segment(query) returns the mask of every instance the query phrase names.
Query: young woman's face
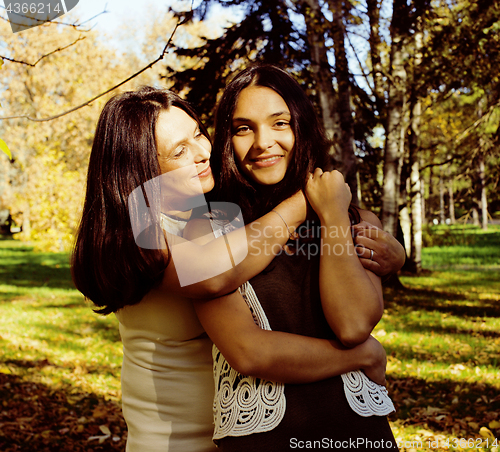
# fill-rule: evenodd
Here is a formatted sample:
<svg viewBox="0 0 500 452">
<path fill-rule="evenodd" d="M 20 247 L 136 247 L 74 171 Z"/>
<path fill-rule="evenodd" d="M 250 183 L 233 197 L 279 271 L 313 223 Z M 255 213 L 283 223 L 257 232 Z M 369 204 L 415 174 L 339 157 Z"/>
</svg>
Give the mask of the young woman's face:
<svg viewBox="0 0 500 452">
<path fill-rule="evenodd" d="M 210 165 L 211 145 L 209 140 L 200 130 L 197 122 L 184 111 L 176 106 L 160 112 L 156 125 L 156 143 L 161 174 L 171 173 L 178 181 L 180 177 L 187 180 L 179 181 L 184 185 L 199 181 L 204 194 L 208 192 L 214 187 L 214 181 Z M 185 167 L 186 171 L 179 171 L 171 172 Z"/>
<path fill-rule="evenodd" d="M 275 185 L 283 179 L 293 154 L 295 139 L 291 125 L 291 115 L 287 105 L 281 96 L 270 88 L 258 86 L 250 86 L 241 90 L 232 119 L 232 142 L 236 160 L 241 170 L 251 179 L 255 182 L 262 185 Z"/>
</svg>

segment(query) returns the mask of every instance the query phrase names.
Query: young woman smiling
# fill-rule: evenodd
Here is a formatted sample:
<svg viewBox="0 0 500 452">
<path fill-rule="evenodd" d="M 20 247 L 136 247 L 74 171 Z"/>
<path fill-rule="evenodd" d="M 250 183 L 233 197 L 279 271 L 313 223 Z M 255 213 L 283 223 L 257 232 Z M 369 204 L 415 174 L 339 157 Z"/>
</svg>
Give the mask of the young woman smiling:
<svg viewBox="0 0 500 452">
<path fill-rule="evenodd" d="M 333 347 L 356 354 L 374 343 L 370 333 L 382 316 L 383 302 L 379 275 L 365 269 L 354 251 L 355 243 L 364 260 L 370 261 L 381 237 L 393 251 L 389 266 L 396 271 L 404 260 L 404 252 L 394 239 L 382 231 L 379 220 L 373 213 L 354 208 L 364 222 L 372 223 L 365 236 L 352 237 L 350 215 L 351 194 L 340 172 L 322 172 L 328 158 L 328 144 L 312 105 L 298 84 L 284 71 L 271 65 L 250 67 L 237 75 L 227 86 L 218 106 L 212 163 L 213 171 L 220 174 L 213 195 L 217 199 L 239 203 L 247 223 L 274 208 L 296 190 L 303 188 L 317 215 L 308 219 L 298 231 L 299 240 L 290 240 L 283 251 L 261 272 L 236 292 L 212 301 L 195 301 L 196 311 L 207 332 L 217 346 L 214 350 L 215 406 L 215 439 L 223 451 L 246 452 L 261 450 L 283 451 L 294 448 L 294 444 L 332 439 L 338 449 L 348 449 L 354 440 L 360 450 L 398 450 L 386 417 L 394 409 L 385 389 L 366 378 L 384 384 L 385 376 L 340 357 L 335 373 L 324 371 L 322 380 L 318 381 L 319 369 L 312 369 L 304 360 L 302 371 L 287 376 L 280 361 L 275 365 L 274 376 L 261 365 L 273 359 L 273 347 L 264 347 L 256 338 L 249 342 L 241 332 L 250 337 L 257 324 L 269 330 L 298 334 L 314 338 L 330 340 Z M 259 346 L 263 349 L 258 360 L 240 359 Z"/>
</svg>

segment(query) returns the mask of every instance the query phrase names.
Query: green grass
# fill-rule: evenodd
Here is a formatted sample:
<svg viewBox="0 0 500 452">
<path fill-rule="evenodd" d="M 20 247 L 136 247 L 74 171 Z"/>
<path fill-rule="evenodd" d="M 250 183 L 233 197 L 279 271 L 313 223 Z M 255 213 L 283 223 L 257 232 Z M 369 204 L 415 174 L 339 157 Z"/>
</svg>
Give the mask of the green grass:
<svg viewBox="0 0 500 452">
<path fill-rule="evenodd" d="M 479 227 L 469 225 L 456 225 L 452 226 L 437 226 L 428 228 L 424 235 L 425 246 L 422 258 L 422 264 L 424 268 L 437 270 L 450 268 L 455 269 L 469 269 L 477 267 L 500 269 L 500 225 L 489 225 L 488 230 L 483 232 Z"/>
<path fill-rule="evenodd" d="M 500 227 L 493 227 L 486 233 L 471 227 L 433 228 L 425 238 L 429 246 L 423 250 L 424 272 L 419 276 L 401 275 L 405 289 L 385 289 L 386 311 L 374 334 L 384 346 L 388 355 L 388 388 L 398 410 L 389 418 L 402 451 L 419 450 L 487 450 L 498 452 L 499 448 L 481 441 L 489 435 L 500 437 Z M 36 385 L 47 400 L 64 400 L 65 405 L 56 405 L 61 412 L 74 410 L 77 404 L 82 414 L 74 414 L 74 424 L 70 431 L 81 432 L 71 447 L 52 450 L 88 450 L 87 438 L 99 436 L 104 424 L 121 437 L 120 442 L 104 441 L 102 450 L 121 450 L 124 440 L 124 424 L 118 422 L 119 411 L 106 404 L 120 401 L 120 369 L 122 354 L 117 321 L 114 316 L 103 317 L 96 314 L 71 283 L 67 253 L 35 253 L 32 248 L 13 240 L 0 240 L 0 344 L 4 353 L 0 356 L 0 377 L 9 377 L 8 388 Z M 8 392 L 3 400 L 5 415 L 19 419 L 29 419 L 10 414 L 12 393 Z M 62 436 L 60 427 L 54 427 L 51 431 L 62 445 L 67 439 Z M 96 422 L 82 427 L 80 420 L 93 418 Z M 0 418 L 0 450 L 5 429 Z M 45 426 L 40 441 L 49 441 L 42 436 L 52 427 Z M 18 399 L 23 401 L 26 395 L 19 393 Z M 18 435 L 24 435 L 23 426 Z"/>
<path fill-rule="evenodd" d="M 94 314 L 90 306 L 72 284 L 67 253 L 35 253 L 31 248 L 12 240 L 0 240 L 0 342 L 3 352 L 0 362 L 0 372 L 24 377 L 56 387 L 62 384 L 70 384 L 83 390 L 117 400 L 121 397 L 119 379 L 122 354 L 117 321 L 114 316 L 103 317 Z"/>
<path fill-rule="evenodd" d="M 374 334 L 384 346 L 388 355 L 388 371 L 389 391 L 399 409 L 391 418 L 395 434 L 403 446 L 401 450 L 500 450 L 493 437 L 500 439 L 500 227 L 492 227 L 485 234 L 477 227 L 432 228 L 431 235 L 426 237 L 426 242 L 431 245 L 423 250 L 423 273 L 418 277 L 406 275 L 400 277 L 404 290 L 385 289 L 386 311 Z"/>
</svg>

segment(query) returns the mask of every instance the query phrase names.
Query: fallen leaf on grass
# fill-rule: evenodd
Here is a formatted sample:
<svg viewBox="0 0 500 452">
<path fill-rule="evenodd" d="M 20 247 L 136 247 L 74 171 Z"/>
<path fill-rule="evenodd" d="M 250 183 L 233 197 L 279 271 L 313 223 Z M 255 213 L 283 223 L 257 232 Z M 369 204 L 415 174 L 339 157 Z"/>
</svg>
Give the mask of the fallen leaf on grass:
<svg viewBox="0 0 500 452">
<path fill-rule="evenodd" d="M 99 436 L 92 436 L 87 439 L 87 441 L 91 441 L 98 440 L 99 444 L 101 444 L 111 436 L 109 435 L 103 435 Z"/>
<path fill-rule="evenodd" d="M 99 427 L 99 428 L 103 434 L 110 436 L 111 434 L 111 432 L 107 425 L 102 425 L 100 426 Z"/>
<path fill-rule="evenodd" d="M 479 431 L 479 434 L 483 437 L 489 439 L 493 441 L 496 439 L 492 432 L 487 428 L 485 427 L 481 427 Z"/>
</svg>

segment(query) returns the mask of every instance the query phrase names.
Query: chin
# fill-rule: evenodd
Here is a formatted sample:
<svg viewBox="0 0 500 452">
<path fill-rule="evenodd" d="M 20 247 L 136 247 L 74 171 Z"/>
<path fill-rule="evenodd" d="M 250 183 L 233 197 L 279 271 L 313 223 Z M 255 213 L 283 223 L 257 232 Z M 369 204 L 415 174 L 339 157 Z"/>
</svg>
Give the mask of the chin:
<svg viewBox="0 0 500 452">
<path fill-rule="evenodd" d="M 209 180 L 211 181 L 206 181 L 206 182 L 202 184 L 203 193 L 207 193 L 211 191 L 214 187 L 215 184 L 213 179 Z"/>
<path fill-rule="evenodd" d="M 261 185 L 271 186 L 280 183 L 284 178 L 284 173 L 283 175 L 279 175 L 271 177 L 267 177 L 255 179 L 255 182 Z"/>
</svg>

